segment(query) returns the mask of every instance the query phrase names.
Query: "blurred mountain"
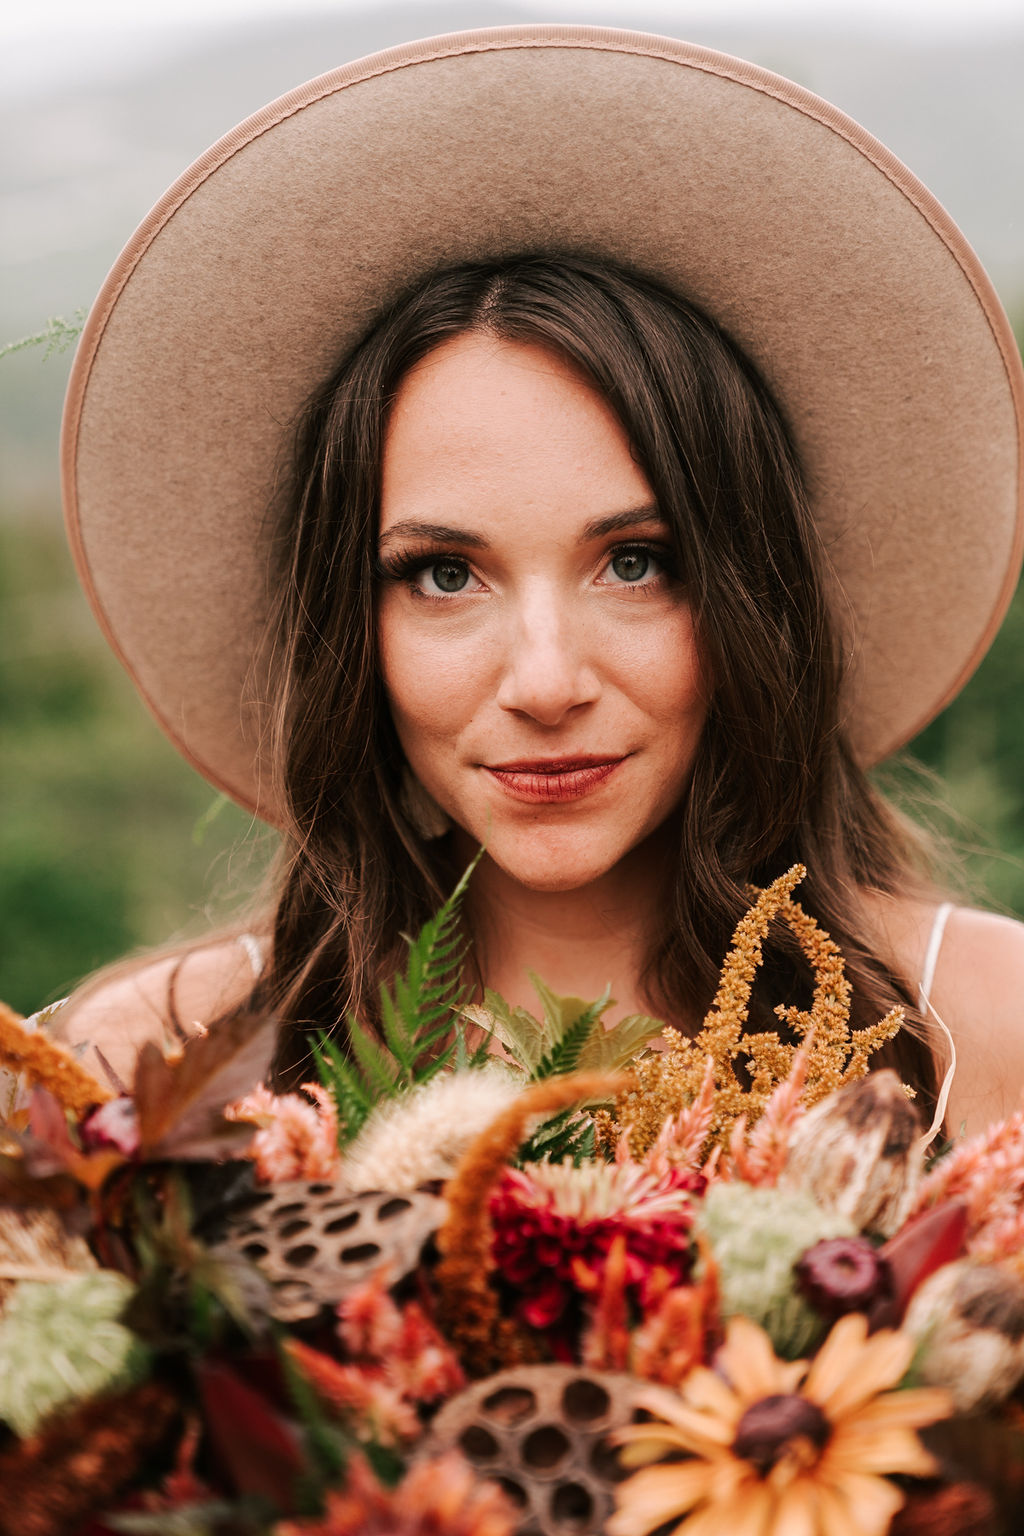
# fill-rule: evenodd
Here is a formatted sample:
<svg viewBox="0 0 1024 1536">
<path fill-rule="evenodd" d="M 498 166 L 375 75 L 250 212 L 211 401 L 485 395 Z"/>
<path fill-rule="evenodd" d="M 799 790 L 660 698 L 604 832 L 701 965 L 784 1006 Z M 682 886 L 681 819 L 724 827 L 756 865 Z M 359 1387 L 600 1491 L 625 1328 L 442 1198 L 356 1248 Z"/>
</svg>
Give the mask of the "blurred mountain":
<svg viewBox="0 0 1024 1536">
<path fill-rule="evenodd" d="M 109 54 L 85 83 L 35 83 L 30 90 L 6 90 L 0 105 L 0 343 L 42 329 L 47 317 L 87 306 L 127 236 L 180 171 L 233 124 L 303 80 L 382 47 L 432 33 L 542 19 L 537 10 L 491 0 L 420 3 L 308 15 L 191 38 L 177 35 L 158 52 L 122 65 Z M 745 57 L 797 81 L 843 108 L 903 158 L 948 208 L 986 264 L 1013 319 L 1024 316 L 1024 31 L 999 39 L 898 39 L 863 33 L 728 27 L 709 22 L 673 26 L 661 15 L 623 4 L 621 16 L 601 15 L 602 22 L 655 32 L 682 31 L 693 41 Z M 45 361 L 33 349 L 0 362 L 0 513 L 56 506 L 58 422 L 69 353 Z"/>
</svg>

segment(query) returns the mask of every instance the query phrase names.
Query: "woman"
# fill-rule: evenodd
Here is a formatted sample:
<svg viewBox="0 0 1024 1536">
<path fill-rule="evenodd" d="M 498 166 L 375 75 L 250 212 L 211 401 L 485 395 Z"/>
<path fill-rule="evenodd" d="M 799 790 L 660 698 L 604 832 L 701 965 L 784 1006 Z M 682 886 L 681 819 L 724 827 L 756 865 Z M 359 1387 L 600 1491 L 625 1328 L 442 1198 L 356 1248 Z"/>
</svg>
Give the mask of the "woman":
<svg viewBox="0 0 1024 1536">
<path fill-rule="evenodd" d="M 82 995 L 64 1026 L 125 1074 L 141 1038 L 252 1006 L 283 1018 L 279 1078 L 302 1079 L 309 1029 L 335 1028 L 349 1007 L 372 1021 L 377 984 L 481 841 L 487 848 L 466 903 L 477 981 L 528 1005 L 530 967 L 558 990 L 594 997 L 610 982 L 619 1013 L 652 1010 L 689 1032 L 698 1026 L 748 887 L 805 862 L 804 902 L 843 947 L 860 1024 L 902 1001 L 913 1022 L 893 1047 L 902 1075 L 931 1100 L 947 1056 L 932 1010 L 947 1023 L 959 1061 L 946 1122 L 974 1127 L 1012 1107 L 1024 1078 L 1016 999 L 1024 981 L 1024 929 L 1000 917 L 945 907 L 916 869 L 911 839 L 869 786 L 863 768 L 906 739 L 953 693 L 990 638 L 1018 562 L 1016 358 L 986 279 L 943 213 L 879 145 L 806 92 L 743 64 L 665 40 L 584 28 L 518 28 L 413 44 L 314 81 L 227 137 L 173 189 L 126 251 L 93 313 L 70 388 L 66 448 L 68 505 L 80 566 L 109 633 L 172 737 L 210 777 L 285 829 L 285 873 L 265 929 L 148 964 Z M 799 998 L 800 971 L 781 936 L 770 952 L 757 1013 Z"/>
</svg>

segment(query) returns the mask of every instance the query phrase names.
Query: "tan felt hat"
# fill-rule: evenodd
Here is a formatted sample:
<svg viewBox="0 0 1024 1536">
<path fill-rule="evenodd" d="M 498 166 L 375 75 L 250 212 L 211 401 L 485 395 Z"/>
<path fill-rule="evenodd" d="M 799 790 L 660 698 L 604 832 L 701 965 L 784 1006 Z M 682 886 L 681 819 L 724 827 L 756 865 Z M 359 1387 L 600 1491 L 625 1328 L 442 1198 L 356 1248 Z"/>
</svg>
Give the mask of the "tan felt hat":
<svg viewBox="0 0 1024 1536">
<path fill-rule="evenodd" d="M 1007 319 L 980 264 L 944 210 L 890 152 L 840 112 L 796 85 L 742 61 L 679 41 L 599 27 L 530 26 L 467 32 L 409 44 L 333 70 L 266 107 L 215 145 L 173 185 L 124 249 L 90 314 L 71 375 L 62 442 L 67 521 L 82 579 L 106 633 L 165 732 L 207 778 L 272 822 L 276 809 L 259 785 L 263 710 L 246 689 L 265 593 L 265 511 L 295 412 L 396 291 L 435 267 L 523 251 L 608 256 L 660 279 L 714 315 L 766 375 L 790 423 L 838 581 L 836 600 L 852 663 L 845 715 L 861 759 L 874 762 L 909 739 L 955 694 L 985 652 L 1008 602 L 1021 560 L 1021 430 L 1024 377 Z"/>
</svg>

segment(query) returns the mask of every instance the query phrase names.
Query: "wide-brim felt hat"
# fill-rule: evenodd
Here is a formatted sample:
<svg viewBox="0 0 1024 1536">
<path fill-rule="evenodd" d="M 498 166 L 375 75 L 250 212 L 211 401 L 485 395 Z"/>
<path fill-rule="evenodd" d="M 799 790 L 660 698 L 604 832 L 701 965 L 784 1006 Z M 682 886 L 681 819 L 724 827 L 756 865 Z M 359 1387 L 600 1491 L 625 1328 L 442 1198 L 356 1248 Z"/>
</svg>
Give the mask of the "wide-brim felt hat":
<svg viewBox="0 0 1024 1536">
<path fill-rule="evenodd" d="M 1006 317 L 979 262 L 943 208 L 889 151 L 838 110 L 793 83 L 735 58 L 670 39 L 590 26 L 529 26 L 474 31 L 411 43 L 332 70 L 269 105 L 217 143 L 170 188 L 125 247 L 88 318 L 71 375 L 62 437 L 67 524 L 82 580 L 108 638 L 169 738 L 208 779 L 271 822 L 277 818 L 259 748 L 266 728 L 265 687 L 252 671 L 267 598 L 267 510 L 299 409 L 395 293 L 436 267 L 524 252 L 574 253 L 613 260 L 660 280 L 711 314 L 762 371 L 789 422 L 834 575 L 833 599 L 850 665 L 843 712 L 858 757 L 871 764 L 909 740 L 959 689 L 988 646 L 1011 595 L 1021 559 L 1022 367 Z"/>
</svg>

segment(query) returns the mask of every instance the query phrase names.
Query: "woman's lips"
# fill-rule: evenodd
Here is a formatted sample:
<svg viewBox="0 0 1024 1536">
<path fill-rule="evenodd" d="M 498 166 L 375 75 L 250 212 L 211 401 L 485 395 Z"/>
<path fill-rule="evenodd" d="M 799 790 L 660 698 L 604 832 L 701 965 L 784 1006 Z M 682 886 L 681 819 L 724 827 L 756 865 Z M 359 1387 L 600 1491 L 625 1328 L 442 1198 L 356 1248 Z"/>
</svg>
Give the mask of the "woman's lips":
<svg viewBox="0 0 1024 1536">
<path fill-rule="evenodd" d="M 626 758 L 579 757 L 570 759 L 521 761 L 497 765 L 486 765 L 486 770 L 512 798 L 533 803 L 549 803 L 562 802 L 583 797 L 605 782 Z"/>
</svg>

